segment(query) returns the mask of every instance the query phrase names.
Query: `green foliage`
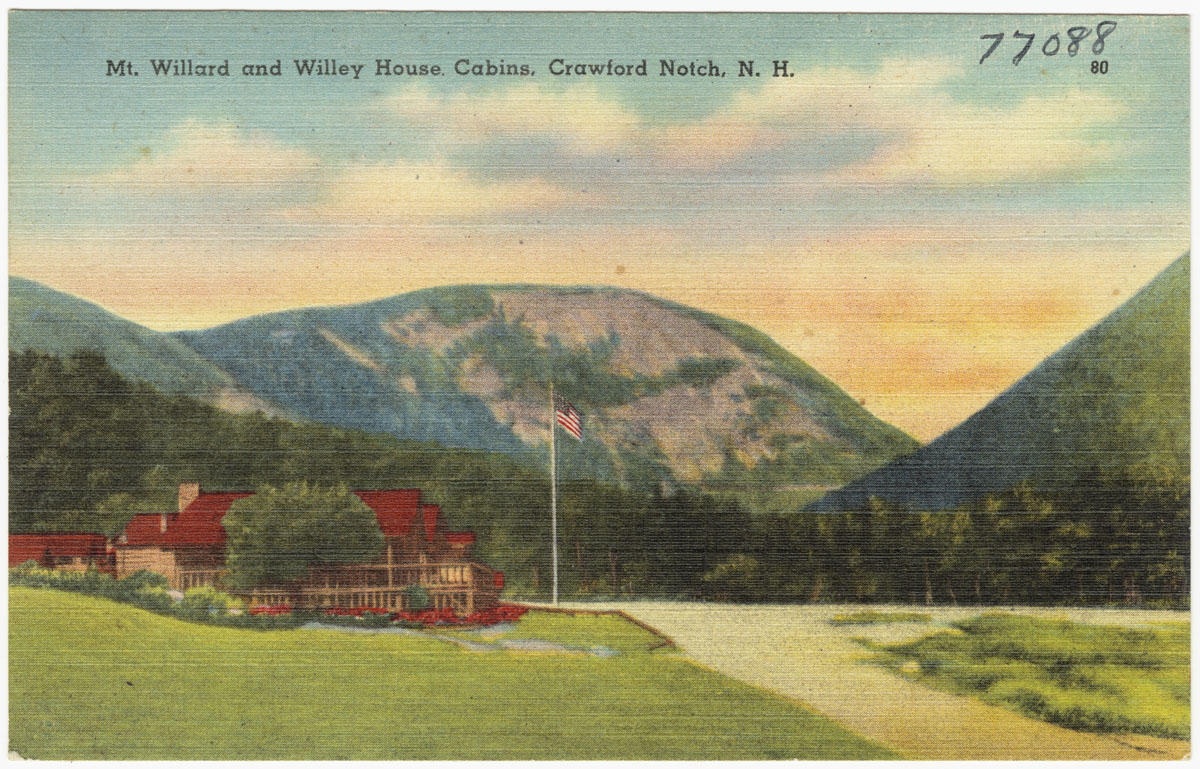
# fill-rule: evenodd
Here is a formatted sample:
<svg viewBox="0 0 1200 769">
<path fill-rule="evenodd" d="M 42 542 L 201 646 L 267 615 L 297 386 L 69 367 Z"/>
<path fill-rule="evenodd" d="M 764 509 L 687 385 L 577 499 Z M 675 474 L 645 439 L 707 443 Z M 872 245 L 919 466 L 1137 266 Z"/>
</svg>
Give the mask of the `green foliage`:
<svg viewBox="0 0 1200 769">
<path fill-rule="evenodd" d="M 131 592 L 121 601 L 136 607 L 159 613 L 166 613 L 173 608 L 174 602 L 166 588 L 162 587 L 144 587 Z"/>
<path fill-rule="evenodd" d="M 121 580 L 114 579 L 111 575 L 93 570 L 79 572 L 44 569 L 38 566 L 36 561 L 26 561 L 16 568 L 10 569 L 9 584 L 28 587 L 47 588 L 101 597 L 155 611 L 168 611 L 173 605 L 166 589 L 166 579 L 160 575 L 144 571 L 138 571 Z"/>
<path fill-rule="evenodd" d="M 229 614 L 230 609 L 244 610 L 244 603 L 239 599 L 210 586 L 201 586 L 187 590 L 182 600 L 176 607 L 176 612 L 181 618 L 195 621 L 207 619 L 209 616 Z"/>
<path fill-rule="evenodd" d="M 159 588 L 165 590 L 169 588 L 169 583 L 167 577 L 158 573 L 146 570 L 138 570 L 122 578 L 119 583 L 132 590 Z"/>
<path fill-rule="evenodd" d="M 157 613 L 197 622 L 260 630 L 293 628 L 318 617 L 314 614 L 299 612 L 281 616 L 261 615 L 252 616 L 240 611 L 243 607 L 241 600 L 210 587 L 192 588 L 180 602 L 174 600 L 167 588 L 165 578 L 152 572 L 140 571 L 118 580 L 107 574 L 94 571 L 73 572 L 39 568 L 33 560 L 9 571 L 9 586 L 37 588 L 77 593 L 126 604 Z"/>
<path fill-rule="evenodd" d="M 67 358 L 87 350 L 101 354 L 127 375 L 151 383 L 163 391 L 203 395 L 228 383 L 228 377 L 217 367 L 174 337 L 148 329 L 112 314 L 93 304 L 26 279 L 9 277 L 9 350 L 37 349 Z"/>
<path fill-rule="evenodd" d="M 561 591 L 563 595 L 745 596 L 738 600 L 951 603 L 1038 603 L 1188 605 L 1190 477 L 1173 466 L 1144 463 L 1117 471 L 1096 466 L 1070 487 L 1049 492 L 1025 483 L 940 514 L 900 511 L 877 499 L 856 513 L 795 512 L 818 493 L 804 482 L 854 471 L 856 456 L 799 440 L 780 445 L 779 458 L 747 470 L 731 454 L 710 495 L 685 486 L 663 487 L 670 474 L 661 455 L 645 448 L 621 450 L 616 458 L 628 471 L 626 489 L 582 478 L 577 465 L 597 462 L 590 442 L 560 444 L 560 472 L 560 503 Z M 198 481 L 209 490 L 281 486 L 302 481 L 324 488 L 421 488 L 427 500 L 443 505 L 448 526 L 478 532 L 475 558 L 505 573 L 510 594 L 545 597 L 549 589 L 548 505 L 550 489 L 546 472 L 503 456 L 253 415 L 237 416 L 127 382 L 92 355 L 63 360 L 35 353 L 10 355 L 10 531 L 68 530 L 118 532 L 133 513 L 172 507 L 179 482 Z M 739 553 L 760 564 L 754 588 L 702 577 Z M 762 390 L 756 401 L 774 397 Z"/>
<path fill-rule="evenodd" d="M 687 357 L 678 361 L 674 372 L 666 377 L 673 377 L 689 386 L 697 388 L 707 387 L 734 370 L 741 365 L 740 361 L 734 359 L 718 357 L 709 357 L 705 358 Z"/>
<path fill-rule="evenodd" d="M 1052 494 L 1069 494 L 1086 488 L 1097 475 L 1157 476 L 1159 486 L 1176 486 L 1190 471 L 1190 256 L 1185 254 L 1130 300 L 1053 355 L 965 422 L 911 455 L 827 496 L 816 507 L 824 512 L 862 509 L 870 496 L 886 497 L 902 508 L 943 510 L 958 507 L 1025 482 Z M 1102 484 L 1089 493 L 1094 497 L 1108 491 Z"/>
<path fill-rule="evenodd" d="M 292 581 L 306 577 L 310 566 L 371 562 L 382 553 L 384 541 L 376 516 L 366 504 L 342 486 L 324 488 L 302 482 L 281 487 L 263 486 L 252 496 L 235 501 L 221 523 L 226 530 L 228 581 L 232 587 L 244 589 L 257 585 Z"/>
<path fill-rule="evenodd" d="M 744 554 L 737 554 L 723 561 L 702 576 L 703 581 L 716 596 L 728 600 L 748 601 L 760 597 L 763 592 L 763 570 L 758 560 Z"/>
<path fill-rule="evenodd" d="M 21 532 L 46 528 L 111 534 L 123 527 L 123 522 L 107 502 L 117 490 L 137 487 L 141 469 L 137 462 L 152 428 L 138 408 L 139 397 L 151 391 L 148 386 L 130 383 L 108 367 L 100 355 L 81 351 L 64 360 L 35 353 L 10 354 L 9 482 L 11 531 Z"/>
<path fill-rule="evenodd" d="M 420 611 L 426 609 L 430 604 L 430 596 L 427 590 L 421 585 L 410 585 L 403 590 L 406 609 L 410 611 Z"/>
<path fill-rule="evenodd" d="M 1186 739 L 1190 733 L 1190 629 L 1186 626 L 1147 630 L 1088 625 L 1059 620 L 1001 614 L 988 614 L 957 623 L 960 635 L 940 634 L 908 643 L 889 646 L 885 664 L 903 672 L 905 662 L 916 661 L 919 667 L 918 679 L 933 686 L 975 696 L 1023 714 L 1079 730 L 1098 732 L 1130 732 Z"/>
<path fill-rule="evenodd" d="M 836 514 L 805 512 L 756 517 L 745 551 L 761 559 L 766 577 L 762 595 L 773 600 L 850 601 L 886 603 L 1058 604 L 1188 606 L 1187 564 L 1190 557 L 1190 491 L 1185 481 L 1158 475 L 1095 473 L 1083 487 L 1052 496 L 1022 485 L 946 513 L 896 511 L 881 500 L 873 500 L 869 511 Z"/>
<path fill-rule="evenodd" d="M 894 611 L 888 612 L 865 610 L 856 612 L 836 614 L 830 621 L 832 625 L 869 625 L 902 623 L 921 624 L 928 624 L 931 620 L 931 615 L 927 613 Z"/>
<path fill-rule="evenodd" d="M 488 316 L 494 311 L 494 303 L 490 291 L 476 286 L 447 286 L 432 289 L 427 292 L 429 308 L 437 319 L 446 326 L 453 326 Z"/>
</svg>

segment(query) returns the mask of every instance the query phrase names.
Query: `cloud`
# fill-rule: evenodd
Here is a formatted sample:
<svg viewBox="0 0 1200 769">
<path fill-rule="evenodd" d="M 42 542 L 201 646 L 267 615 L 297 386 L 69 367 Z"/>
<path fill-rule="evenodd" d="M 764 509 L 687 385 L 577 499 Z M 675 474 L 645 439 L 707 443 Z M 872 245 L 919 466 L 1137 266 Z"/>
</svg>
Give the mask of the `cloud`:
<svg viewBox="0 0 1200 769">
<path fill-rule="evenodd" d="M 1121 117 L 1117 104 L 1103 93 L 1074 90 L 1055 96 L 1032 96 L 1010 107 L 993 107 L 953 98 L 944 85 L 963 72 L 962 65 L 937 59 L 888 61 L 872 72 L 839 67 L 816 67 L 741 90 L 730 102 L 700 120 L 665 123 L 647 120 L 589 84 L 560 89 L 537 84 L 522 84 L 485 94 L 468 93 L 438 94 L 422 87 L 410 87 L 384 99 L 384 114 L 453 152 L 496 140 L 526 139 L 533 144 L 580 156 L 619 152 L 662 172 L 696 173 L 768 155 L 777 160 L 788 147 L 802 155 L 806 146 L 819 146 L 836 172 L 812 175 L 813 183 L 907 182 L 946 185 L 1033 180 L 1074 175 L 1112 157 L 1115 147 L 1091 135 Z M 784 176 L 793 170 L 783 161 L 770 169 Z M 864 142 L 874 148 L 865 161 L 861 156 Z"/>
<path fill-rule="evenodd" d="M 812 180 L 816 183 L 925 183 L 942 186 L 1073 177 L 1111 159 L 1117 150 L 1111 143 L 1093 137 L 1096 129 L 1112 125 L 1122 115 L 1119 105 L 1101 92 L 1073 90 L 1054 96 L 1031 96 L 1013 106 L 993 107 L 953 98 L 943 85 L 961 72 L 961 67 L 940 60 L 888 62 L 872 73 L 842 68 L 816 68 L 800 72 L 794 78 L 774 79 L 759 90 L 742 92 L 730 105 L 697 124 L 672 126 L 663 132 L 662 157 L 685 163 L 703 159 L 719 163 L 767 148 L 822 139 L 836 150 L 838 136 L 848 151 L 861 137 L 877 142 L 876 151 L 864 161 L 845 154 L 841 168 Z"/>
<path fill-rule="evenodd" d="M 73 186 L 119 190 L 136 194 L 181 193 L 231 193 L 276 191 L 289 186 L 314 183 L 321 164 L 316 157 L 305 150 L 284 145 L 269 134 L 243 131 L 228 123 L 213 124 L 190 120 L 175 126 L 165 133 L 160 151 L 148 146 L 142 149 L 143 157 L 124 167 L 73 181 Z"/>
<path fill-rule="evenodd" d="M 75 193 L 102 195 L 117 201 L 151 198 L 137 205 L 165 205 L 173 228 L 185 223 L 204 229 L 208 224 L 277 227 L 311 225 L 328 228 L 332 224 L 389 226 L 442 220 L 472 221 L 516 211 L 546 210 L 603 197 L 566 189 L 539 178 L 510 181 L 478 180 L 468 168 L 437 159 L 424 162 L 358 163 L 340 164 L 324 163 L 307 150 L 287 146 L 270 134 L 241 131 L 231 124 L 190 120 L 171 128 L 163 137 L 160 150 L 147 146 L 139 159 L 123 167 L 70 181 L 66 186 Z M 180 207 L 179 197 L 191 200 Z"/>
<path fill-rule="evenodd" d="M 403 125 L 447 135 L 453 140 L 468 143 L 499 137 L 538 135 L 555 139 L 574 152 L 589 154 L 605 151 L 624 150 L 641 130 L 641 119 L 614 100 L 605 97 L 592 85 L 576 85 L 559 91 L 535 84 L 522 84 L 487 93 L 464 92 L 439 94 L 418 86 L 409 87 L 387 97 L 382 104 L 384 111 Z"/>
<path fill-rule="evenodd" d="M 319 202 L 315 206 L 289 209 L 285 215 L 293 220 L 381 226 L 446 220 L 450 223 L 472 221 L 518 211 L 547 210 L 580 203 L 589 198 L 585 193 L 565 189 L 538 178 L 514 181 L 480 181 L 464 170 L 441 162 L 417 163 L 399 161 L 394 163 L 351 166 L 330 179 Z"/>
<path fill-rule="evenodd" d="M 876 182 L 925 181 L 941 186 L 996 183 L 1075 177 L 1112 160 L 1118 149 L 1111 143 L 1090 137 L 1090 130 L 1114 122 L 1121 114 L 1120 108 L 1102 93 L 1073 90 L 1055 98 L 1034 96 L 1010 108 L 986 108 L 950 102 L 937 105 L 937 111 L 923 115 L 909 115 L 900 141 L 884 148 L 865 163 L 844 170 L 837 178 L 853 182 Z"/>
</svg>

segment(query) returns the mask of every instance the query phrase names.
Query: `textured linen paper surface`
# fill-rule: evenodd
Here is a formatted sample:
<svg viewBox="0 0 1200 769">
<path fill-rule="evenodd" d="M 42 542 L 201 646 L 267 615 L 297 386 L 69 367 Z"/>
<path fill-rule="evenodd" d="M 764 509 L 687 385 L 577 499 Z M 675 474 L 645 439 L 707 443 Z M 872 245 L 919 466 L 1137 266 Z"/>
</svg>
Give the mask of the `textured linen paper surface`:
<svg viewBox="0 0 1200 769">
<path fill-rule="evenodd" d="M 9 755 L 30 759 L 910 759 L 1178 759 L 1190 754 L 1189 19 L 1185 16 L 1071 15 L 15 11 L 9 13 Z"/>
</svg>

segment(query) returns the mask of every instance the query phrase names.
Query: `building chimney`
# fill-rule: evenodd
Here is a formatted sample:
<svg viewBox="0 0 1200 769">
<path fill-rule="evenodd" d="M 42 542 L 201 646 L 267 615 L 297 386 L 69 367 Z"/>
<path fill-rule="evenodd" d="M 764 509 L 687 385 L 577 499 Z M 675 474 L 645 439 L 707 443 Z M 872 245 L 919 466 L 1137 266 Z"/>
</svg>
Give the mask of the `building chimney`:
<svg viewBox="0 0 1200 769">
<path fill-rule="evenodd" d="M 168 515 L 165 511 L 160 514 L 160 533 L 166 532 L 168 525 Z"/>
<path fill-rule="evenodd" d="M 199 483 L 184 483 L 179 485 L 178 502 L 178 511 L 181 512 L 189 505 L 199 497 L 200 493 L 200 487 Z M 163 521 L 163 526 L 165 531 L 166 521 L 166 515 L 164 512 Z"/>
</svg>

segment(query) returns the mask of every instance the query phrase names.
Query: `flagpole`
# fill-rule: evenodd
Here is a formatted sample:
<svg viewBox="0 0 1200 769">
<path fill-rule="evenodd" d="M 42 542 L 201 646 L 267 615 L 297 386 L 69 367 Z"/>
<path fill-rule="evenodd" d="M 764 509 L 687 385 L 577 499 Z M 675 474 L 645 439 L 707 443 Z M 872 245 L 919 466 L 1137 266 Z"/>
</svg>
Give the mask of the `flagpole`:
<svg viewBox="0 0 1200 769">
<path fill-rule="evenodd" d="M 556 477 L 556 443 L 557 411 L 553 391 L 553 383 L 551 380 L 549 389 L 550 395 L 551 417 L 550 425 L 551 431 L 551 450 L 550 455 L 552 486 L 551 511 L 552 588 L 552 598 L 554 606 L 558 606 L 558 555 L 557 550 Z"/>
</svg>

